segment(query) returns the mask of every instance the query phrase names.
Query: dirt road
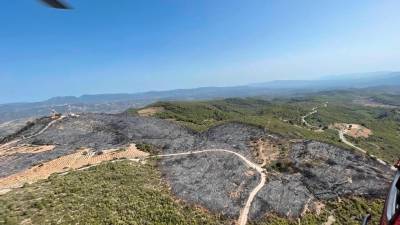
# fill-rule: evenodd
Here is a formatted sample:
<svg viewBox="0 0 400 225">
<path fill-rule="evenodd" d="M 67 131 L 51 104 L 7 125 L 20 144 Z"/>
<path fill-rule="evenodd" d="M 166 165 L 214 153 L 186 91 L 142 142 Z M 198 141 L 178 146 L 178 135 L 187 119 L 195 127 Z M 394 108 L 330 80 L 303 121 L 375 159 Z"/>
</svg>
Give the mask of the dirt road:
<svg viewBox="0 0 400 225">
<path fill-rule="evenodd" d="M 60 116 L 60 117 L 54 120 L 53 120 L 50 122 L 42 129 L 36 133 L 30 136 L 23 138 L 26 139 L 27 139 L 35 137 L 43 133 L 44 132 L 55 123 L 67 117 L 65 116 Z"/>
<path fill-rule="evenodd" d="M 250 194 L 246 203 L 242 210 L 241 210 L 239 218 L 237 222 L 238 225 L 243 225 L 247 224 L 249 211 L 250 211 L 251 205 L 254 199 L 257 194 L 265 184 L 266 180 L 266 175 L 265 173 L 261 171 L 258 172 L 261 174 L 261 179 L 259 184 L 254 188 Z"/>
<path fill-rule="evenodd" d="M 321 106 L 317 106 L 312 108 L 310 112 L 305 115 L 301 117 L 301 120 L 302 124 L 303 124 L 308 127 L 312 129 L 316 129 L 316 131 L 323 131 L 321 127 L 319 127 L 309 124 L 306 120 L 306 118 L 318 112 L 318 109 L 321 107 L 326 107 L 328 106 L 328 102 L 327 102 Z"/>
<path fill-rule="evenodd" d="M 345 134 L 343 129 L 339 128 L 337 128 L 338 134 L 340 139 L 343 143 L 356 150 L 364 154 L 367 154 L 367 151 L 355 145 L 347 140 L 344 135 Z M 317 109 L 322 106 L 319 106 L 312 108 L 311 112 L 301 117 L 301 120 L 303 124 L 310 128 L 319 128 L 308 123 L 305 119 L 310 116 L 318 112 Z M 380 159 L 373 155 L 371 155 L 371 157 L 381 164 L 384 165 L 390 166 L 389 164 Z M 397 170 L 395 167 L 391 166 L 391 170 Z M 323 106 L 323 107 L 327 107 L 328 102 L 326 102 Z M 323 131 L 320 127 L 319 130 Z"/>
<path fill-rule="evenodd" d="M 0 145 L 0 149 L 5 148 L 13 144 L 15 144 L 22 140 L 29 139 L 37 136 L 43 133 L 55 123 L 65 118 L 67 116 L 60 116 L 60 117 L 50 122 L 42 129 L 36 133 L 31 135 L 27 137 L 24 137 L 20 139 L 16 139 L 12 141 L 6 143 L 2 145 Z"/>
<path fill-rule="evenodd" d="M 350 142 L 345 138 L 343 130 L 338 130 L 339 137 L 342 142 L 352 148 L 357 150 L 358 151 L 362 152 L 363 154 L 367 154 L 367 151 L 361 148 L 356 146 L 352 143 Z M 373 155 L 369 155 L 373 158 L 379 163 L 383 165 L 390 166 L 390 169 L 394 171 L 398 170 L 393 166 L 391 166 L 387 163 L 381 159 L 380 159 Z"/>
<path fill-rule="evenodd" d="M 368 152 L 363 149 L 356 146 L 352 143 L 350 142 L 345 138 L 343 130 L 338 130 L 340 140 L 347 145 L 365 154 Z"/>
<path fill-rule="evenodd" d="M 317 112 L 318 107 L 314 107 L 313 109 L 312 107 L 312 111 L 301 117 L 301 122 L 308 127 L 312 128 L 316 127 L 310 124 L 306 121 L 306 118 L 318 112 L 318 110 Z"/>
<path fill-rule="evenodd" d="M 261 179 L 259 184 L 251 191 L 245 205 L 240 212 L 240 215 L 237 222 L 237 225 L 243 225 L 247 224 L 249 211 L 251 207 L 251 205 L 255 197 L 264 185 L 266 181 L 266 177 L 265 170 L 259 165 L 252 162 L 242 155 L 236 152 L 228 150 L 222 149 L 209 149 L 207 150 L 202 150 L 182 153 L 168 154 L 152 156 L 148 156 L 151 157 L 169 157 L 186 155 L 195 154 L 200 154 L 210 152 L 223 152 L 236 155 L 237 156 L 241 159 L 250 167 L 254 169 L 261 175 Z"/>
</svg>

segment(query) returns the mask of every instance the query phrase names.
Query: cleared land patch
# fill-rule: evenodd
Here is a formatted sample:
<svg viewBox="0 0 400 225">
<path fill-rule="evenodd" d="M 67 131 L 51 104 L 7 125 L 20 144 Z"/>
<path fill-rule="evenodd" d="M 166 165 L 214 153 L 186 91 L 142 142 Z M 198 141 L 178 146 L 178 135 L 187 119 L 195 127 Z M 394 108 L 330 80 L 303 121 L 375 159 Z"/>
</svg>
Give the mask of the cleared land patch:
<svg viewBox="0 0 400 225">
<path fill-rule="evenodd" d="M 363 137 L 364 138 L 368 138 L 371 134 L 372 136 L 372 131 L 369 129 L 359 124 L 355 124 L 339 123 L 335 123 L 334 126 L 336 128 L 342 130 L 344 134 L 348 135 L 355 138 Z"/>
<path fill-rule="evenodd" d="M 253 140 L 250 144 L 254 149 L 253 155 L 254 154 L 257 161 L 257 163 L 261 164 L 261 166 L 265 166 L 273 161 L 277 160 L 281 151 L 281 144 L 276 141 L 271 140 L 271 139 L 264 138 L 260 138 L 256 140 Z"/>
<path fill-rule="evenodd" d="M 33 183 L 39 180 L 48 178 L 51 174 L 65 172 L 71 169 L 77 169 L 86 166 L 98 164 L 104 161 L 107 161 L 115 159 L 127 158 L 144 157 L 148 155 L 148 153 L 142 152 L 136 149 L 135 145 L 131 144 L 130 146 L 125 149 L 111 149 L 96 153 L 93 152 L 89 149 L 80 149 L 75 153 L 63 156 L 53 160 L 40 164 L 28 169 L 9 176 L 0 179 L 0 190 L 5 190 L 22 186 L 26 183 Z"/>
<path fill-rule="evenodd" d="M 137 112 L 139 116 L 142 116 L 146 117 L 155 115 L 157 113 L 165 111 L 163 107 L 146 107 L 148 108 L 144 108 L 137 111 Z"/>
</svg>

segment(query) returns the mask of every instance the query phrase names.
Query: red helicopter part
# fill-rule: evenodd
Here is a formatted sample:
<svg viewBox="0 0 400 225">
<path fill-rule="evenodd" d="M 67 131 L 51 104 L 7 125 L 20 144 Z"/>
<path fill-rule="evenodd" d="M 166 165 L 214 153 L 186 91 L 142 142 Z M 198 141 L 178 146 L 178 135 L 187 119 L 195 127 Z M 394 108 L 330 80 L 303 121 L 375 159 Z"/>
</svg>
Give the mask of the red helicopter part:
<svg viewBox="0 0 400 225">
<path fill-rule="evenodd" d="M 385 203 L 383 211 L 381 216 L 380 225 L 400 225 L 400 159 L 396 164 L 397 171 L 394 177 L 389 190 Z M 362 225 L 367 225 L 371 217 L 372 216 L 368 215 L 364 218 Z"/>
</svg>

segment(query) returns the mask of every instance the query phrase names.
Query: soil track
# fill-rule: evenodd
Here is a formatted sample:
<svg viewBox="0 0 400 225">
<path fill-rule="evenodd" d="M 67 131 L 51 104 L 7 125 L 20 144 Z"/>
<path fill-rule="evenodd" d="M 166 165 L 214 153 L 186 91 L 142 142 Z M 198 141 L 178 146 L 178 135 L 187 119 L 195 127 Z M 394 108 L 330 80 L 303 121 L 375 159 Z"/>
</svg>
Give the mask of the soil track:
<svg viewBox="0 0 400 225">
<path fill-rule="evenodd" d="M 257 194 L 265 184 L 266 180 L 266 171 L 259 165 L 252 162 L 248 159 L 242 155 L 236 152 L 228 150 L 222 149 L 209 149 L 205 150 L 195 151 L 183 153 L 167 154 L 152 156 L 149 157 L 170 157 L 186 155 L 197 154 L 201 154 L 211 152 L 222 152 L 232 154 L 238 157 L 248 166 L 254 169 L 261 175 L 261 179 L 259 184 L 252 190 L 244 206 L 240 211 L 240 215 L 237 222 L 238 225 L 243 225 L 247 224 L 249 212 L 252 203 L 254 199 Z"/>
<path fill-rule="evenodd" d="M 103 151 L 102 155 L 95 155 L 88 149 L 83 149 L 73 154 L 64 156 L 59 158 L 39 165 L 22 172 L 0 179 L 0 193 L 3 194 L 12 189 L 21 186 L 25 183 L 32 183 L 42 179 L 48 178 L 51 174 L 56 173 L 64 172 L 72 169 L 76 169 L 97 164 L 101 162 L 125 158 L 129 159 L 138 157 L 142 158 L 165 157 L 186 156 L 194 154 L 203 154 L 211 152 L 221 152 L 234 155 L 239 158 L 249 167 L 257 171 L 261 176 L 261 181 L 251 192 L 244 206 L 240 211 L 240 215 L 237 224 L 240 225 L 244 225 L 247 223 L 249 211 L 252 203 L 259 190 L 263 187 L 266 181 L 266 175 L 264 170 L 259 165 L 252 162 L 242 155 L 233 151 L 222 149 L 211 149 L 171 154 L 163 154 L 151 156 L 144 152 L 139 151 L 133 143 L 125 150 L 112 149 Z"/>
<path fill-rule="evenodd" d="M 350 142 L 345 138 L 343 130 L 338 130 L 338 134 L 341 141 L 345 144 L 354 149 L 355 149 L 360 152 L 364 154 L 367 154 L 367 151 L 357 146 Z M 394 166 L 390 165 L 381 159 L 380 159 L 373 155 L 369 155 L 373 158 L 379 163 L 386 166 L 389 166 L 392 171 L 396 171 L 397 170 Z"/>
<path fill-rule="evenodd" d="M 372 134 L 371 130 L 358 124 L 335 123 L 333 126 L 330 126 L 331 129 L 336 129 L 338 132 L 339 139 L 345 144 L 354 149 L 364 154 L 367 154 L 367 151 L 355 145 L 347 140 L 344 135 L 348 135 L 356 138 L 361 137 L 367 138 L 368 137 Z M 317 127 L 310 124 L 305 120 L 308 117 L 318 112 L 317 109 L 320 107 L 314 107 L 311 112 L 310 112 L 304 116 L 300 117 L 303 124 L 312 129 L 316 129 Z M 370 156 L 373 158 L 379 163 L 386 166 L 389 166 L 391 170 L 395 171 L 397 169 L 396 168 L 390 165 L 381 159 L 380 159 L 373 155 Z M 323 106 L 327 108 L 327 103 Z M 321 129 L 317 130 L 315 131 L 324 131 Z"/>
<path fill-rule="evenodd" d="M 22 135 L 22 136 L 11 141 L 5 143 L 1 145 L 0 144 L 0 149 L 3 149 L 8 147 L 12 145 L 14 145 L 21 141 L 28 139 L 34 138 L 34 137 L 38 136 L 46 131 L 54 124 L 66 118 L 67 117 L 62 115 L 56 119 L 52 120 L 46 125 L 43 128 L 36 132 L 26 137 Z"/>
<path fill-rule="evenodd" d="M 312 108 L 311 112 L 307 113 L 307 114 L 301 117 L 301 122 L 308 127 L 313 128 L 319 128 L 317 127 L 316 127 L 310 124 L 306 121 L 306 118 L 318 112 L 318 110 L 317 112 L 318 107 L 313 107 L 315 108 Z"/>
<path fill-rule="evenodd" d="M 303 124 L 309 128 L 317 132 L 321 132 L 323 131 L 321 127 L 319 127 L 312 125 L 307 122 L 306 118 L 311 116 L 317 113 L 318 113 L 318 109 L 322 106 L 316 106 L 312 108 L 310 112 L 303 116 L 301 116 L 301 120 L 302 124 Z M 327 107 L 328 106 L 328 102 L 324 103 L 326 104 L 323 104 L 323 107 Z"/>
</svg>

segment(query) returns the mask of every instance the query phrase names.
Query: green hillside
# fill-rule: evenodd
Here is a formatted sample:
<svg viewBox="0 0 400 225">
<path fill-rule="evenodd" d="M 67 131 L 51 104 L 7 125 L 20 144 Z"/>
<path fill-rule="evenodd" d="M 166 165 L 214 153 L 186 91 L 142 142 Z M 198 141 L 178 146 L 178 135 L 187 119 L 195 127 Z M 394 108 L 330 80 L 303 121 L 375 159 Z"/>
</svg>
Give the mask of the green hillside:
<svg viewBox="0 0 400 225">
<path fill-rule="evenodd" d="M 400 116 L 399 109 L 362 106 L 353 102 L 362 95 L 356 92 L 350 91 L 346 92 L 327 92 L 300 98 L 286 99 L 279 99 L 270 101 L 253 98 L 234 98 L 222 100 L 181 102 L 158 102 L 147 107 L 161 107 L 165 109 L 155 114 L 158 118 L 174 120 L 194 130 L 203 131 L 215 125 L 231 121 L 237 121 L 262 126 L 273 132 L 288 138 L 300 138 L 318 140 L 339 146 L 347 149 L 351 148 L 339 141 L 337 130 L 328 129 L 329 125 L 336 123 L 356 123 L 365 126 L 373 131 L 373 135 L 367 138 L 358 138 L 346 137 L 351 141 L 373 154 L 386 160 L 391 163 L 400 156 Z M 301 122 L 301 117 L 310 112 L 313 107 L 318 107 L 318 113 L 312 115 L 306 119 L 311 125 L 321 128 L 322 132 L 312 131 Z M 127 111 L 132 115 L 136 115 L 136 109 Z M 328 101 L 327 107 L 323 106 Z"/>
</svg>

